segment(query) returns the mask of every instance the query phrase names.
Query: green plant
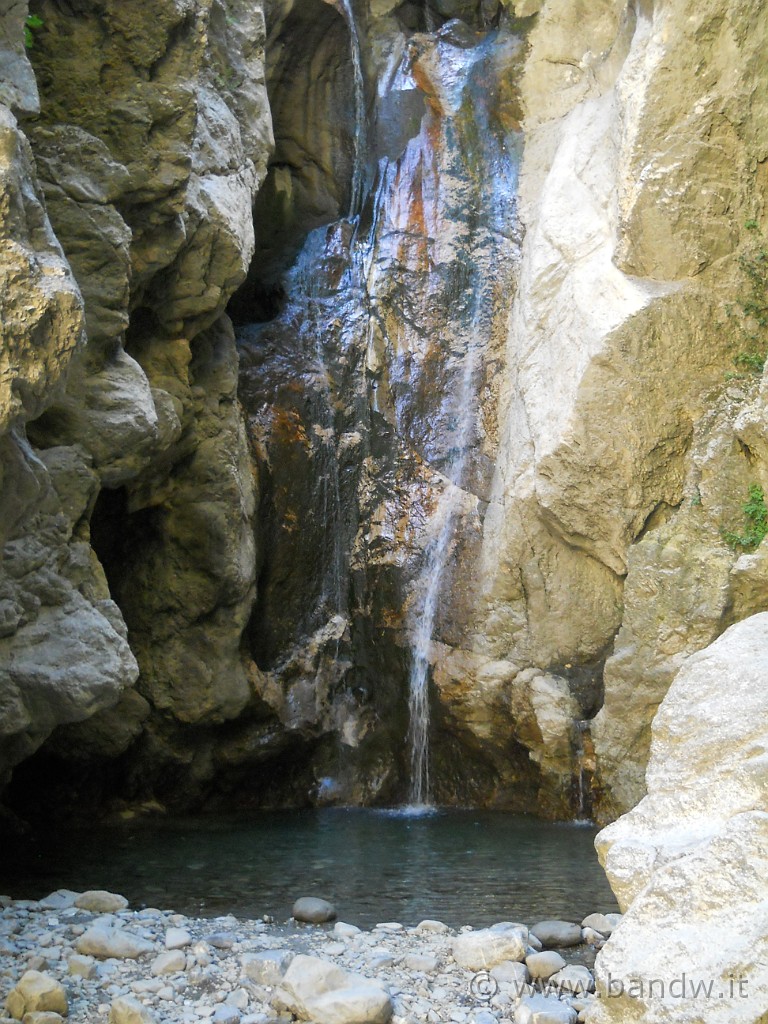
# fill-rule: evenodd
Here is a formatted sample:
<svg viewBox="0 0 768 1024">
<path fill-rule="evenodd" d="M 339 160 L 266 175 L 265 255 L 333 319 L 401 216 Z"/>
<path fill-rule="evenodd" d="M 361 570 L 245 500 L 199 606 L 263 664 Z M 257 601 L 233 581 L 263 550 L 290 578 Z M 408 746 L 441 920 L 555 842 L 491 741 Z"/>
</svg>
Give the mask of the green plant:
<svg viewBox="0 0 768 1024">
<path fill-rule="evenodd" d="M 757 373 L 762 373 L 765 362 L 765 355 L 761 355 L 757 353 L 743 352 L 739 352 L 733 359 L 734 364 L 738 367 Z"/>
<path fill-rule="evenodd" d="M 25 20 L 24 27 L 24 39 L 25 47 L 29 49 L 34 46 L 34 31 L 43 27 L 44 23 L 42 18 L 35 14 L 29 14 Z"/>
<path fill-rule="evenodd" d="M 741 506 L 747 521 L 745 532 L 741 534 L 724 531 L 723 536 L 725 540 L 730 546 L 747 551 L 753 551 L 768 533 L 768 510 L 766 506 L 763 488 L 757 483 L 752 483 L 748 489 L 748 500 Z"/>
<path fill-rule="evenodd" d="M 768 348 L 768 247 L 765 239 L 759 231 L 757 219 L 748 219 L 744 225 L 749 231 L 757 234 L 739 256 L 738 263 L 744 275 L 746 286 L 744 293 L 726 307 L 726 315 L 732 320 L 736 319 L 742 338 L 743 347 L 733 358 L 734 364 L 739 368 L 753 374 L 762 374 L 765 365 Z"/>
</svg>

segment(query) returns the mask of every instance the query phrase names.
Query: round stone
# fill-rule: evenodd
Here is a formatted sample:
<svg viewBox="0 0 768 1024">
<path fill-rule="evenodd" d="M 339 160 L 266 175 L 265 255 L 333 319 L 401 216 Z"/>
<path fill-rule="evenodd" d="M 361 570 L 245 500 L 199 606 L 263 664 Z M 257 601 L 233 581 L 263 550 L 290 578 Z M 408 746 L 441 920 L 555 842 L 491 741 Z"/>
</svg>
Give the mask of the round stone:
<svg viewBox="0 0 768 1024">
<path fill-rule="evenodd" d="M 293 904 L 292 915 L 295 920 L 306 923 L 319 924 L 335 920 L 337 916 L 337 911 L 333 904 L 323 899 L 312 897 L 301 897 Z"/>
<path fill-rule="evenodd" d="M 536 923 L 531 929 L 531 933 L 541 942 L 543 947 L 547 949 L 563 948 L 577 945 L 582 942 L 581 928 L 579 924 L 560 920 L 547 920 Z"/>
<path fill-rule="evenodd" d="M 547 980 L 566 966 L 566 962 L 560 954 L 553 950 L 528 955 L 525 962 L 532 978 L 542 980 Z"/>
</svg>

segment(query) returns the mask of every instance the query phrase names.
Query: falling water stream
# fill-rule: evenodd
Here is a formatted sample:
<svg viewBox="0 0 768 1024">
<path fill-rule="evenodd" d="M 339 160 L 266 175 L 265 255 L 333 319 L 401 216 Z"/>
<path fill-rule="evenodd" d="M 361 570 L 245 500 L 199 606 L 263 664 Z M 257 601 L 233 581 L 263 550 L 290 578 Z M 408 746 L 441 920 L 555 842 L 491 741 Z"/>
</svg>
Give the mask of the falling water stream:
<svg viewBox="0 0 768 1024">
<path fill-rule="evenodd" d="M 430 653 L 437 611 L 461 499 L 461 490 L 477 413 L 474 383 L 481 356 L 481 346 L 476 340 L 476 316 L 468 333 L 460 387 L 456 393 L 454 414 L 458 427 L 454 445 L 445 470 L 447 481 L 434 516 L 437 532 L 429 543 L 422 576 L 426 583 L 423 603 L 417 615 L 412 641 L 412 659 L 409 680 L 409 722 L 410 780 L 409 805 L 414 809 L 428 809 L 431 805 L 429 749 L 430 716 L 428 687 L 430 663 Z M 479 304 L 479 294 L 474 301 Z"/>
<path fill-rule="evenodd" d="M 406 799 L 410 811 L 429 811 L 437 781 L 431 777 L 429 698 L 430 662 L 462 553 L 465 516 L 479 516 L 478 461 L 482 440 L 480 400 L 499 295 L 508 295 L 518 244 L 514 234 L 519 132 L 493 88 L 524 44 L 513 32 L 478 33 L 456 22 L 431 34 L 416 33 L 407 41 L 398 65 L 388 67 L 376 94 L 377 123 L 367 126 L 359 36 L 351 0 L 336 0 L 348 24 L 355 107 L 354 152 L 348 216 L 312 232 L 287 279 L 288 306 L 277 320 L 240 331 L 245 363 L 253 359 L 254 371 L 245 370 L 246 405 L 265 422 L 289 424 L 289 448 L 275 450 L 272 472 L 279 492 L 306 502 L 300 476 L 279 476 L 287 453 L 302 449 L 315 466 L 313 504 L 297 506 L 324 547 L 322 560 L 305 549 L 317 606 L 297 608 L 332 660 L 338 660 L 338 631 L 325 628 L 334 618 L 348 627 L 347 653 L 355 642 L 356 614 L 364 620 L 363 630 L 379 629 L 369 608 L 396 626 L 387 635 L 410 646 L 407 692 L 409 718 L 405 740 L 409 771 Z M 404 566 L 405 576 L 392 575 L 392 611 L 362 588 L 369 544 L 374 545 L 372 581 L 382 566 Z M 346 706 L 355 703 L 341 667 L 327 699 L 336 702 L 335 721 L 343 721 Z M 368 135 L 381 151 L 370 191 L 367 186 Z M 322 771 L 323 787 L 333 793 L 345 754 Z M 285 383 L 287 352 L 301 351 L 302 376 L 298 379 L 291 354 L 293 383 Z M 356 527 L 354 501 L 370 504 L 360 509 Z M 371 513 L 383 527 L 371 530 Z M 367 685 L 382 689 L 379 677 Z M 400 528 L 409 546 L 403 552 Z M 356 667 L 359 680 L 368 667 Z"/>
<path fill-rule="evenodd" d="M 365 103 L 360 40 L 351 0 L 339 0 L 348 26 L 350 38 L 350 53 L 353 71 L 354 110 L 355 122 L 353 141 L 354 149 L 349 214 L 352 219 L 358 214 L 363 195 L 365 138 Z"/>
</svg>

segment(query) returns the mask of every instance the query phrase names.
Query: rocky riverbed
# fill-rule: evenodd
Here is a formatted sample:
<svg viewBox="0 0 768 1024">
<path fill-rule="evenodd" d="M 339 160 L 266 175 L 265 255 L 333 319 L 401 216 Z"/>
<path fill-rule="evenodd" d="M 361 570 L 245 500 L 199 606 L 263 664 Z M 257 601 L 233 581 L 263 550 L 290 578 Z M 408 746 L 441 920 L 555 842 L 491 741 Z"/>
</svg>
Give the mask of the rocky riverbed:
<svg viewBox="0 0 768 1024">
<path fill-rule="evenodd" d="M 130 1024 L 215 1022 L 221 1024 L 288 1024 L 296 1018 L 328 1024 L 414 1024 L 418 1021 L 476 1024 L 570 1024 L 586 1018 L 594 984 L 590 967 L 596 951 L 617 924 L 621 915 L 591 915 L 582 922 L 499 923 L 489 928 L 452 930 L 439 921 L 426 920 L 413 927 L 386 921 L 367 931 L 335 919 L 335 909 L 321 901 L 297 902 L 295 916 L 318 921 L 239 920 L 232 916 L 209 919 L 191 918 L 156 908 L 133 910 L 120 895 L 99 891 L 82 893 L 60 890 L 39 901 L 0 898 L 0 987 L 6 1019 L 32 1024 L 57 1024 L 66 1016 L 70 1022 Z"/>
</svg>

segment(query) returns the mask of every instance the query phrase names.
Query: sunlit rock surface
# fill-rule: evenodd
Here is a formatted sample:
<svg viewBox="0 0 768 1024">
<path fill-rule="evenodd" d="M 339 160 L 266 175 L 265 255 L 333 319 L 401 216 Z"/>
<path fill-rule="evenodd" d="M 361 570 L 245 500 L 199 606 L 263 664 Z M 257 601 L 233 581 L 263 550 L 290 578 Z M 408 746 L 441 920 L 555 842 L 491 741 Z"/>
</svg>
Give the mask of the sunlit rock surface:
<svg viewBox="0 0 768 1024">
<path fill-rule="evenodd" d="M 760 295 L 765 293 L 763 220 L 768 129 L 765 19 L 717 0 L 573 5 L 562 0 L 393 2 L 204 0 L 123 3 L 84 0 L 71 9 L 40 0 L 31 48 L 25 52 L 23 4 L 4 14 L 0 36 L 2 345 L 0 530 L 9 543 L 0 572 L 0 688 L 9 681 L 0 772 L 44 749 L 16 774 L 18 805 L 30 786 L 64 806 L 76 783 L 82 799 L 168 805 L 399 802 L 408 794 L 407 689 L 414 664 L 423 669 L 431 709 L 431 795 L 440 802 L 513 807 L 555 817 L 614 818 L 642 798 L 652 718 L 681 664 L 737 620 L 765 609 L 766 555 L 738 542 L 749 488 L 768 484 Z"/>
<path fill-rule="evenodd" d="M 729 628 L 719 639 L 683 663 L 662 703 L 653 723 L 646 796 L 633 810 L 603 830 L 596 841 L 600 857 L 625 915 L 597 959 L 597 985 L 601 1000 L 588 1018 L 594 1024 L 649 1022 L 733 1024 L 762 1022 L 768 993 L 768 977 L 765 966 L 768 955 L 768 761 L 766 757 L 768 698 L 764 682 L 768 668 L 768 613 L 760 613 Z"/>
<path fill-rule="evenodd" d="M 650 11 L 616 2 L 581 8 L 552 2 L 543 4 L 533 31 L 522 86 L 527 140 L 521 174 L 521 217 L 525 230 L 517 298 L 512 309 L 503 390 L 507 410 L 484 535 L 480 569 L 485 602 L 476 644 L 496 661 L 553 668 L 574 682 L 587 673 L 594 682 L 585 718 L 597 715 L 591 729 L 597 760 L 592 797 L 599 817 L 610 818 L 641 797 L 651 718 L 683 657 L 713 640 L 729 623 L 730 571 L 737 554 L 722 542 L 721 531 L 740 527 L 749 480 L 763 481 L 766 465 L 737 444 L 734 422 L 757 386 L 756 375 L 724 380 L 750 331 L 727 313 L 751 289 L 737 258 L 757 244 L 748 222 L 761 203 L 765 180 L 753 170 L 767 150 L 765 84 L 757 66 L 766 27 L 723 16 L 720 4 L 664 3 Z M 682 56 L 696 50 L 702 64 Z"/>
</svg>

